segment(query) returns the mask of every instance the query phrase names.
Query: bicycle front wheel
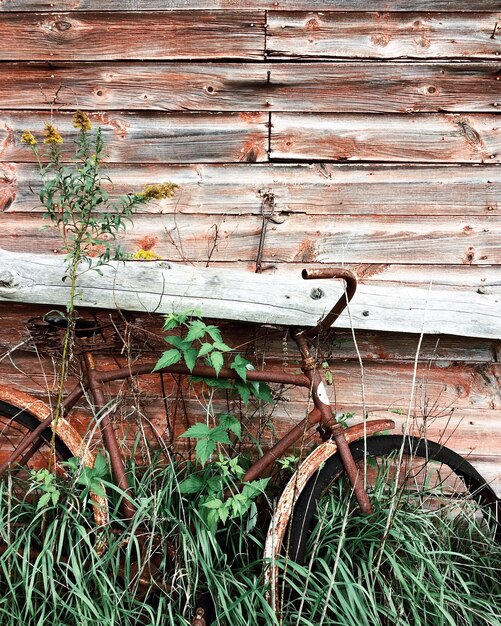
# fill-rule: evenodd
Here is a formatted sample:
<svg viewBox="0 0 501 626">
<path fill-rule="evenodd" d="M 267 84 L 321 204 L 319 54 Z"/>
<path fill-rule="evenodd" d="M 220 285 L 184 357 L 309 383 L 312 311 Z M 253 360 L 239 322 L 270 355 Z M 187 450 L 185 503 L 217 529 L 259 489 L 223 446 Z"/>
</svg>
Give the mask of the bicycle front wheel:
<svg viewBox="0 0 501 626">
<path fill-rule="evenodd" d="M 313 475 L 297 499 L 286 536 L 282 581 L 282 614 L 293 611 L 295 623 L 358 623 L 427 624 L 434 601 L 434 590 L 443 594 L 442 585 L 455 587 L 483 576 L 489 589 L 497 584 L 471 568 L 483 546 L 489 546 L 500 537 L 499 503 L 493 490 L 469 462 L 451 450 L 436 443 L 413 437 L 380 436 L 352 443 L 350 447 L 359 471 L 357 480 L 364 481 L 375 511 L 367 517 L 360 513 L 339 455 L 335 454 Z M 343 621 L 340 615 L 348 603 L 350 617 Z M 424 619 L 413 613 L 413 605 L 418 607 Z M 460 612 L 456 614 L 452 611 L 457 623 L 462 623 Z"/>
</svg>

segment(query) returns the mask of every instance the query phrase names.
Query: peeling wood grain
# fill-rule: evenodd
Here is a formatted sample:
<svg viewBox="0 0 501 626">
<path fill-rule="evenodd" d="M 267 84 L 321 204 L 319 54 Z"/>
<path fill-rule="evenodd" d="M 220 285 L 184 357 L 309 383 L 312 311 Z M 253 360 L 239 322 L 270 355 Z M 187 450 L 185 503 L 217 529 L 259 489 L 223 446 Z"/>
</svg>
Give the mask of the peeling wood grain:
<svg viewBox="0 0 501 626">
<path fill-rule="evenodd" d="M 285 10 L 352 11 L 367 10 L 367 3 L 362 0 L 211 0 L 143 0 L 76 0 L 61 0 L 58 4 L 59 11 L 86 11 L 91 10 L 114 11 L 132 10 L 141 11 L 157 11 L 210 9 L 243 10 L 254 9 Z M 438 0 L 409 0 L 373 0 L 370 5 L 372 11 L 415 11 L 417 8 L 422 11 L 466 12 L 471 11 L 494 11 L 499 9 L 499 2 L 495 0 Z M 0 6 L 0 11 L 54 11 L 54 3 L 49 0 L 3 0 Z"/>
<path fill-rule="evenodd" d="M 292 325 L 314 325 L 340 297 L 339 281 L 304 282 L 297 277 L 278 277 L 228 270 L 224 272 L 210 268 L 202 270 L 161 261 L 152 263 L 136 262 L 116 263 L 102 267 L 102 275 L 97 283 L 91 272 L 85 271 L 78 280 L 78 306 L 167 313 L 174 309 L 198 309 L 207 317 Z M 368 330 L 390 330 L 404 332 L 445 333 L 476 337 L 501 338 L 501 296 L 434 287 L 378 287 L 373 284 L 362 284 L 350 309 L 351 317 L 345 312 L 339 320 L 339 327 L 353 327 Z M 10 302 L 30 302 L 38 304 L 64 305 L 68 300 L 69 286 L 63 282 L 64 264 L 62 257 L 17 254 L 3 250 L 1 254 L 0 299 Z M 311 298 L 312 288 L 321 286 L 322 298 Z"/>
<path fill-rule="evenodd" d="M 111 12 L 107 12 L 49 13 L 24 12 L 6 14 L 0 22 L 0 60 L 65 60 L 174 59 L 263 59 L 265 30 L 264 11 L 211 11 Z"/>
<path fill-rule="evenodd" d="M 148 112 L 135 114 L 127 112 L 119 113 L 89 113 L 91 121 L 103 129 L 103 138 L 106 144 L 107 161 L 112 163 L 199 162 L 263 161 L 267 159 L 268 139 L 268 115 L 261 113 L 192 114 L 186 115 Z M 72 113 L 26 112 L 0 112 L 0 161 L 34 161 L 34 154 L 19 141 L 24 129 L 30 128 L 38 138 L 42 137 L 44 124 L 52 120 L 66 140 L 62 148 L 63 158 L 74 156 L 74 141 L 78 131 L 72 126 Z"/>
<path fill-rule="evenodd" d="M 499 20 L 499 11 L 492 13 L 437 13 L 411 12 L 407 13 L 371 12 L 311 12 L 268 11 L 267 54 L 272 57 L 317 58 L 357 58 L 380 59 L 413 58 L 427 59 L 440 58 L 494 58 L 501 53 L 501 38 L 491 38 L 494 26 Z M 367 8 L 373 9 L 372 3 Z"/>
<path fill-rule="evenodd" d="M 142 188 L 148 183 L 172 181 L 180 186 L 176 195 L 175 208 L 180 213 L 244 215 L 260 215 L 264 193 L 273 194 L 276 214 L 329 215 L 442 215 L 501 216 L 501 168 L 496 165 L 473 166 L 383 165 L 352 164 L 342 165 L 322 162 L 314 165 L 259 164 L 217 165 L 112 164 L 106 169 L 113 183 L 109 193 L 118 195 Z M 0 211 L 31 212 L 43 209 L 38 205 L 37 191 L 41 185 L 35 165 L 0 161 Z M 162 202 L 141 207 L 141 212 L 169 212 L 169 204 Z"/>
<path fill-rule="evenodd" d="M 460 162 L 501 163 L 501 126 L 498 115 L 401 115 L 383 116 L 377 115 L 287 114 L 275 113 L 272 117 L 271 147 L 270 158 L 282 160 L 316 160 L 323 161 L 350 160 L 400 162 Z"/>
<path fill-rule="evenodd" d="M 302 215 L 289 215 L 279 224 L 272 224 L 267 231 L 262 262 L 272 265 L 283 262 L 308 263 L 327 263 L 332 265 L 372 263 L 422 264 L 430 269 L 437 264 L 459 264 L 484 266 L 501 264 L 501 221 L 495 217 L 472 218 L 463 216 L 453 220 L 438 216 L 429 216 L 421 221 L 412 216 L 385 217 L 377 216 L 317 216 L 315 220 L 306 221 Z M 255 262 L 261 230 L 262 220 L 259 216 L 249 216 L 245 219 L 235 216 L 214 216 L 177 214 L 149 215 L 137 215 L 133 231 L 125 233 L 122 239 L 125 248 L 133 252 L 138 249 L 146 236 L 159 238 L 155 251 L 164 258 L 176 261 L 208 262 L 211 250 L 210 261 Z M 29 221 L 22 214 L 4 213 L 2 217 L 2 244 L 5 248 L 23 252 L 35 249 L 47 254 L 53 250 L 61 252 L 59 236 L 55 229 L 40 229 L 46 223 L 41 216 L 33 215 Z"/>
<path fill-rule="evenodd" d="M 4 109 L 32 109 L 77 108 L 103 110 L 232 111 L 363 112 L 496 112 L 501 103 L 501 84 L 499 80 L 500 64 L 486 61 L 482 63 L 405 63 L 397 62 L 373 63 L 355 62 L 281 63 L 219 63 L 147 62 L 122 62 L 112 63 L 100 62 L 78 63 L 64 62 L 42 63 L 4 63 L 0 65 L 0 107 Z"/>
</svg>

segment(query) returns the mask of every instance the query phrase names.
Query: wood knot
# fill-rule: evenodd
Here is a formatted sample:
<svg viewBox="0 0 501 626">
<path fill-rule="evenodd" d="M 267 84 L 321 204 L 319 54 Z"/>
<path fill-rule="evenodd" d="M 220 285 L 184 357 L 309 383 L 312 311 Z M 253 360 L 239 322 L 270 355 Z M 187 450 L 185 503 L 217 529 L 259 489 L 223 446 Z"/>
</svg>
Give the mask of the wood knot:
<svg viewBox="0 0 501 626">
<path fill-rule="evenodd" d="M 14 274 L 8 270 L 0 271 L 0 288 L 13 288 L 17 286 Z"/>
</svg>

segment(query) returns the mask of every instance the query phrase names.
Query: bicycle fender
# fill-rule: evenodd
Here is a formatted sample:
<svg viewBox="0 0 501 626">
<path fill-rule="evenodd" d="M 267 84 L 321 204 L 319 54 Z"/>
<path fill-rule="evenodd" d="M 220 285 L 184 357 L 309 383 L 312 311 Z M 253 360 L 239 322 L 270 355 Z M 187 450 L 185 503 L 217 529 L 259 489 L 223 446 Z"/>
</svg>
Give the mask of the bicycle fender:
<svg viewBox="0 0 501 626">
<path fill-rule="evenodd" d="M 337 452 L 337 446 L 333 440 L 329 440 L 317 447 L 300 465 L 283 491 L 277 505 L 268 530 L 264 552 L 265 569 L 264 576 L 265 583 L 269 584 L 268 601 L 274 610 L 278 611 L 278 568 L 275 563 L 282 547 L 284 535 L 292 513 L 295 502 L 311 477 L 321 466 L 329 458 Z M 351 426 L 344 430 L 344 434 L 348 443 L 372 436 L 381 431 L 394 429 L 395 424 L 391 419 L 382 419 L 365 422 Z"/>
<path fill-rule="evenodd" d="M 0 385 L 0 399 L 28 413 L 41 422 L 50 416 L 52 412 L 50 408 L 46 403 L 32 395 L 22 391 L 14 389 L 10 386 Z M 57 435 L 75 457 L 79 457 L 85 466 L 93 467 L 95 459 L 95 455 L 85 443 L 80 435 L 72 425 L 63 417 L 59 417 L 56 429 Z M 93 512 L 96 523 L 99 526 L 107 524 L 109 519 L 108 512 L 107 498 L 92 493 L 91 498 L 93 502 Z"/>
</svg>

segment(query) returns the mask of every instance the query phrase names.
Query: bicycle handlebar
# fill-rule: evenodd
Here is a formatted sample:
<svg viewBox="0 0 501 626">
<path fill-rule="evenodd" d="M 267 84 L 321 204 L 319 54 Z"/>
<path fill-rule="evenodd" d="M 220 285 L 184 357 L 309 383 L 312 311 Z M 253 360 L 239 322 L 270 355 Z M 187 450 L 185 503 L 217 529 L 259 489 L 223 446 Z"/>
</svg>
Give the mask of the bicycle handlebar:
<svg viewBox="0 0 501 626">
<path fill-rule="evenodd" d="M 343 268 L 320 268 L 316 269 L 303 269 L 301 273 L 302 278 L 307 280 L 314 279 L 342 278 L 345 282 L 345 291 L 328 314 L 315 326 L 304 331 L 304 335 L 311 339 L 316 337 L 320 331 L 328 329 L 340 315 L 354 296 L 357 286 L 357 279 L 354 273 L 347 269 Z"/>
</svg>

